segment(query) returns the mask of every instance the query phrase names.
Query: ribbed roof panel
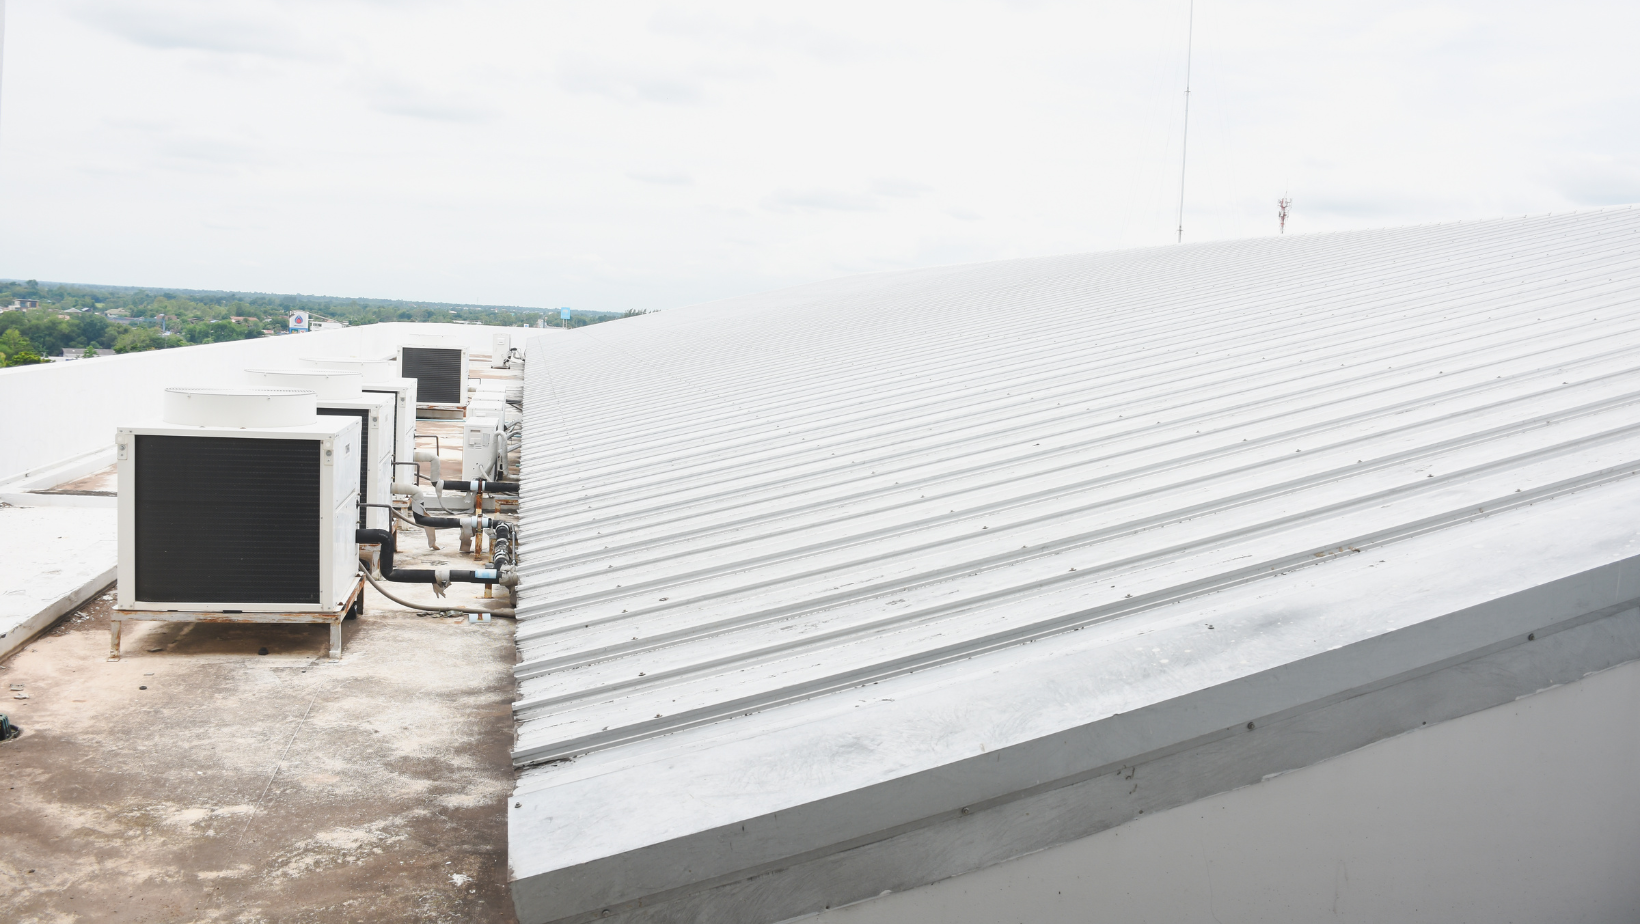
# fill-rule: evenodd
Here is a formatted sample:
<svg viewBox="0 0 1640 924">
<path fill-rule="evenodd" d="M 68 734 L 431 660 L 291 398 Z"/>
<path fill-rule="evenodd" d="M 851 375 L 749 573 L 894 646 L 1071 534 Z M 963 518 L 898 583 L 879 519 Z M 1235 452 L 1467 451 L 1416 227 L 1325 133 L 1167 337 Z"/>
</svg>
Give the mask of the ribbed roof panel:
<svg viewBox="0 0 1640 924">
<path fill-rule="evenodd" d="M 1640 211 L 1616 211 L 1023 260 L 862 276 L 597 325 L 530 344 L 526 399 L 517 762 L 523 766 L 621 746 L 1031 644 L 1054 644 L 1076 630 L 1252 582 L 1279 592 L 1283 575 L 1554 497 L 1627 479 L 1640 464 Z"/>
</svg>

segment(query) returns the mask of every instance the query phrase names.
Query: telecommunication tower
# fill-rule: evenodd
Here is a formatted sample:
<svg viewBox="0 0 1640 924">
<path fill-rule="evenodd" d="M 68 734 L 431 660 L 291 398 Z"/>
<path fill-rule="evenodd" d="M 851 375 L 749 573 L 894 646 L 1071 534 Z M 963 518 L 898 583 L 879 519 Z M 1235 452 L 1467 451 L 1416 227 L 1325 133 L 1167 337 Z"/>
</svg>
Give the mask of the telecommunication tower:
<svg viewBox="0 0 1640 924">
<path fill-rule="evenodd" d="M 1278 202 L 1278 216 L 1280 223 L 1280 233 L 1284 233 L 1285 222 L 1287 217 L 1287 211 L 1292 202 L 1292 200 L 1284 195 Z"/>
</svg>

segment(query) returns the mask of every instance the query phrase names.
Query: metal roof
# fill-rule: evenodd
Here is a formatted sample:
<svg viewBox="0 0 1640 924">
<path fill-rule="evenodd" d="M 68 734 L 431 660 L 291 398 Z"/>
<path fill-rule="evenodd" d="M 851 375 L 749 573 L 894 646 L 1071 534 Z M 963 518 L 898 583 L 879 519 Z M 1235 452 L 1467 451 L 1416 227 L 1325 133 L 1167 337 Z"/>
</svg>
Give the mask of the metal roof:
<svg viewBox="0 0 1640 924">
<path fill-rule="evenodd" d="M 951 714 L 1017 693 L 1020 665 L 1089 650 L 1083 630 L 1194 612 L 1218 599 L 1281 601 L 1338 572 L 1339 585 L 1390 596 L 1393 568 L 1365 560 L 1471 522 L 1511 523 L 1530 507 L 1591 489 L 1615 491 L 1605 503 L 1633 511 L 1640 440 L 1640 211 L 1623 210 L 1022 260 L 860 276 L 598 325 L 532 344 L 527 379 L 516 751 L 521 793 L 580 787 L 685 752 L 756 762 L 752 741 L 779 729 L 788 750 L 837 726 L 930 728 L 839 758 L 874 781 L 939 764 Z M 797 793 L 691 820 L 679 816 L 590 845 L 561 810 L 543 838 L 582 837 L 577 863 L 607 857 L 746 813 L 802 803 Z M 946 688 L 917 707 L 858 691 L 914 676 L 916 689 Z M 1169 650 L 1124 655 L 1152 674 L 1168 673 Z M 514 875 L 569 862 L 517 855 Z M 688 801 L 687 781 L 647 799 Z M 786 769 L 801 791 L 801 761 Z"/>
</svg>

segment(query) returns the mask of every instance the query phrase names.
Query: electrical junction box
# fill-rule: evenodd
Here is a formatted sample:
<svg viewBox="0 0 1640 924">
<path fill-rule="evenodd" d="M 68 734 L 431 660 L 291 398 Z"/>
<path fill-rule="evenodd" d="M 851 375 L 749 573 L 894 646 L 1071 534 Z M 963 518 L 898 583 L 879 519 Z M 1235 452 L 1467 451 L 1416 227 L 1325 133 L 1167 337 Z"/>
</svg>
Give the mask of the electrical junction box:
<svg viewBox="0 0 1640 924">
<path fill-rule="evenodd" d="M 398 351 L 400 377 L 414 379 L 417 383 L 418 407 L 464 407 L 467 401 L 468 360 L 464 349 L 449 347 L 419 346 L 402 346 Z"/>
<path fill-rule="evenodd" d="M 416 380 L 398 377 L 399 365 L 395 359 L 356 359 L 340 357 L 310 357 L 302 359 L 304 363 L 315 368 L 357 372 L 363 376 L 362 390 L 367 393 L 394 395 L 394 406 L 390 421 L 391 431 L 395 436 L 393 448 L 394 478 L 407 481 L 412 480 L 412 475 L 404 469 L 412 463 L 415 444 L 417 389 Z"/>
<path fill-rule="evenodd" d="M 463 421 L 462 464 L 462 480 L 482 479 L 491 480 L 504 480 L 498 477 L 501 448 L 504 444 L 499 419 L 490 417 L 468 417 Z"/>
<path fill-rule="evenodd" d="M 395 402 L 394 394 L 364 391 L 362 375 L 357 372 L 329 369 L 306 368 L 297 369 L 248 370 L 246 374 L 253 386 L 306 389 L 316 393 L 316 413 L 322 416 L 349 417 L 360 421 L 362 437 L 358 462 L 358 494 L 362 503 L 372 505 L 359 507 L 357 520 L 360 527 L 387 529 L 393 524 L 387 507 L 392 502 L 393 465 L 396 440 L 391 428 Z"/>
<path fill-rule="evenodd" d="M 492 336 L 491 367 L 496 369 L 507 368 L 512 346 L 512 336 L 507 333 L 497 333 Z"/>
<path fill-rule="evenodd" d="M 165 393 L 163 422 L 116 429 L 118 480 L 118 601 L 121 609 L 185 612 L 335 612 L 347 604 L 357 579 L 357 476 L 361 430 L 358 419 L 318 416 L 314 392 L 294 389 L 170 388 Z"/>
</svg>

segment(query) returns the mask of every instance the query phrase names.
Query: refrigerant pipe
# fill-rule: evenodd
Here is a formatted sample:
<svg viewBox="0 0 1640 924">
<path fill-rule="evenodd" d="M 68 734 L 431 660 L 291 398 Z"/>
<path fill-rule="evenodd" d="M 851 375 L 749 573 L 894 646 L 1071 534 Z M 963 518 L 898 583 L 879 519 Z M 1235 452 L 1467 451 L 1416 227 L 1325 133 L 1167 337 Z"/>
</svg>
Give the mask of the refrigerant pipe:
<svg viewBox="0 0 1640 924">
<path fill-rule="evenodd" d="M 504 583 L 502 574 L 496 569 L 471 570 L 439 569 L 395 569 L 393 564 L 395 548 L 395 541 L 391 531 L 376 529 L 360 529 L 355 531 L 358 544 L 372 544 L 381 546 L 379 569 L 384 579 L 398 583 L 422 583 L 434 585 L 435 592 L 443 597 L 443 588 L 454 582 L 487 584 Z"/>
<path fill-rule="evenodd" d="M 434 482 L 440 488 L 467 493 L 488 493 L 515 494 L 519 493 L 520 486 L 519 482 L 495 481 L 484 479 L 474 480 L 445 480 Z"/>
<path fill-rule="evenodd" d="M 378 592 L 388 599 L 402 606 L 412 609 L 436 613 L 454 612 L 458 613 L 487 614 L 494 616 L 515 617 L 515 611 L 508 607 L 500 607 L 493 609 L 484 609 L 454 606 L 440 607 L 431 607 L 409 602 L 394 595 L 383 587 L 365 570 L 361 568 L 360 572 Z"/>
<path fill-rule="evenodd" d="M 393 494 L 411 498 L 411 510 L 415 524 L 427 530 L 430 548 L 438 548 L 433 530 L 443 528 L 458 528 L 462 529 L 460 551 L 467 552 L 472 539 L 483 530 L 491 528 L 502 522 L 497 518 L 485 516 L 436 517 L 425 515 L 425 495 L 418 486 L 396 482 L 390 487 Z"/>
</svg>

